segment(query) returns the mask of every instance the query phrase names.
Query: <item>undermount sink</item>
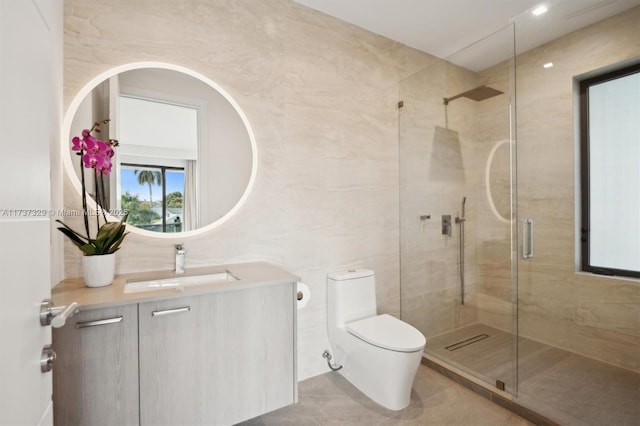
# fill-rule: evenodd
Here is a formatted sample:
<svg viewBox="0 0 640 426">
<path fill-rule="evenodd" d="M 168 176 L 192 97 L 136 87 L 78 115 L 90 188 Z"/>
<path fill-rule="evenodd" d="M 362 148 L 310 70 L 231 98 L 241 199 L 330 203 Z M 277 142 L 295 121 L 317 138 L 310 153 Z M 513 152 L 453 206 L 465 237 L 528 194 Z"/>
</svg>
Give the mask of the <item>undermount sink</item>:
<svg viewBox="0 0 640 426">
<path fill-rule="evenodd" d="M 223 282 L 238 281 L 237 277 L 227 270 L 223 272 L 203 274 L 199 275 L 187 275 L 164 278 L 133 281 L 126 281 L 124 288 L 124 293 L 134 293 L 167 289 L 173 289 L 180 291 L 187 287 L 211 284 Z"/>
</svg>

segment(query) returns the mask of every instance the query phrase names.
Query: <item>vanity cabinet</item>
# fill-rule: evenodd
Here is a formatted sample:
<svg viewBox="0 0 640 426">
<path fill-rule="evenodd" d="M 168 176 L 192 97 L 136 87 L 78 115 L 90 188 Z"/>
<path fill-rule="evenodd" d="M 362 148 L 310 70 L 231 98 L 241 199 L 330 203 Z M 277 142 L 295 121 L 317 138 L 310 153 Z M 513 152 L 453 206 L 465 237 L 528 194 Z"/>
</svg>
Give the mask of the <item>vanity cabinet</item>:
<svg viewBox="0 0 640 426">
<path fill-rule="evenodd" d="M 295 282 L 272 282 L 265 285 L 252 285 L 193 295 L 174 295 L 155 298 L 149 297 L 140 301 L 107 308 L 88 308 L 70 318 L 65 326 L 54 330 L 53 345 L 58 355 L 54 368 L 54 425 L 59 426 L 90 425 L 227 425 L 236 423 L 297 402 L 297 387 L 295 365 L 296 341 Z"/>
<path fill-rule="evenodd" d="M 142 425 L 166 425 L 187 424 L 192 425 L 233 424 L 295 402 L 294 339 L 294 312 L 293 283 L 266 287 L 144 303 L 139 304 L 140 355 L 140 417 Z"/>
<path fill-rule="evenodd" d="M 99 426 L 138 424 L 139 414 L 138 387 L 138 310 L 136 304 L 80 312 L 69 319 L 63 328 L 54 329 L 53 344 L 58 356 L 53 370 L 54 424 L 58 426 L 86 425 Z"/>
</svg>

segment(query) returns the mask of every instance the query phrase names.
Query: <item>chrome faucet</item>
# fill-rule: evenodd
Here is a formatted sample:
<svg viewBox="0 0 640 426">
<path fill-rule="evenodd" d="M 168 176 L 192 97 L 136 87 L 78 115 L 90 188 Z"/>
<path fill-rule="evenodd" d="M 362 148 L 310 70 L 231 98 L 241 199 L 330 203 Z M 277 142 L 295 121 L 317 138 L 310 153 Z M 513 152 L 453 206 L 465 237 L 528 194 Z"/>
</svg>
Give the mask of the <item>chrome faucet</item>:
<svg viewBox="0 0 640 426">
<path fill-rule="evenodd" d="M 178 243 L 180 244 L 175 244 L 176 253 L 175 264 L 175 273 L 178 274 L 183 274 L 185 271 L 184 267 L 185 263 L 185 256 L 186 250 L 185 252 L 183 243 Z"/>
</svg>

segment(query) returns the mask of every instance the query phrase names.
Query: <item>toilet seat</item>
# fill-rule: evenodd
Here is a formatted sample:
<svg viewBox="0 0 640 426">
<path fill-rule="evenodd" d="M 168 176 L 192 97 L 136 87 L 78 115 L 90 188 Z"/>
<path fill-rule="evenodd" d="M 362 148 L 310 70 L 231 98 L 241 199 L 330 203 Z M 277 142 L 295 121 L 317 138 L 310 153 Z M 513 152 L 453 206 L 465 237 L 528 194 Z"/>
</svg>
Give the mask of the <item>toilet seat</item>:
<svg viewBox="0 0 640 426">
<path fill-rule="evenodd" d="M 426 342 L 425 337 L 414 327 L 388 314 L 383 314 L 351 322 L 346 324 L 346 330 L 351 334 L 371 344 L 382 348 L 400 352 L 415 352 L 423 349 Z"/>
</svg>

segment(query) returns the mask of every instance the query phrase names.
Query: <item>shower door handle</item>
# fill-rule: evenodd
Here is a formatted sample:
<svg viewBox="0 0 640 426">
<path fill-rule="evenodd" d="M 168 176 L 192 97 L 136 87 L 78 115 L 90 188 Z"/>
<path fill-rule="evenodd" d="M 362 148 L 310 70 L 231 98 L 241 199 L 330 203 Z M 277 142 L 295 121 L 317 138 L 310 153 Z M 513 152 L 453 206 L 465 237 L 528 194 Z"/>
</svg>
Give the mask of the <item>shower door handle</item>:
<svg viewBox="0 0 640 426">
<path fill-rule="evenodd" d="M 522 259 L 529 259 L 533 257 L 533 219 L 523 219 L 523 232 L 522 245 L 523 243 L 522 252 Z"/>
</svg>

